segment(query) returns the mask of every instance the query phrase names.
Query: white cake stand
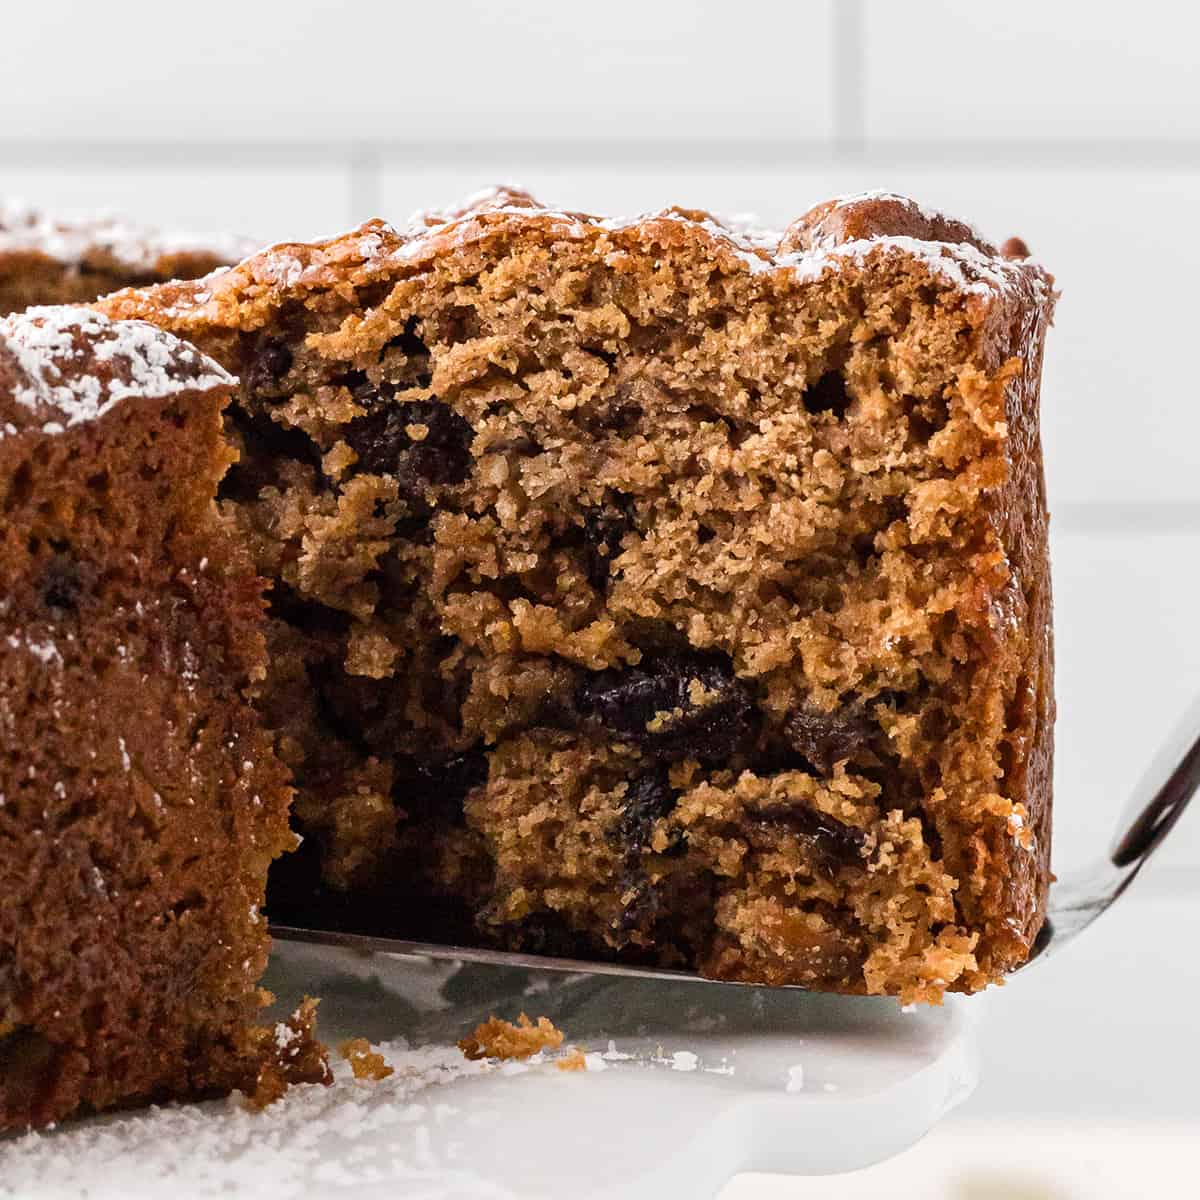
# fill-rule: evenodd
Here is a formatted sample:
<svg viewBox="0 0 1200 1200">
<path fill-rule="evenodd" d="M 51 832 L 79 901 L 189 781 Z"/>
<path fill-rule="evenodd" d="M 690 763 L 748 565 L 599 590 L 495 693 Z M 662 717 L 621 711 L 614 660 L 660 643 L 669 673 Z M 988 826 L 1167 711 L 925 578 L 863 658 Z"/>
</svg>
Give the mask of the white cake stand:
<svg viewBox="0 0 1200 1200">
<path fill-rule="evenodd" d="M 904 1013 L 893 1000 L 838 997 L 726 985 L 554 974 L 278 942 L 268 983 L 286 1005 L 308 992 L 322 997 L 321 1032 L 332 1044 L 352 1035 L 383 1044 L 396 1074 L 380 1083 L 354 1082 L 343 1062 L 334 1088 L 298 1088 L 264 1113 L 247 1113 L 236 1099 L 115 1114 L 0 1143 L 0 1196 L 175 1199 L 244 1195 L 260 1200 L 338 1195 L 413 1200 L 652 1200 L 712 1197 L 735 1172 L 753 1170 L 815 1175 L 861 1168 L 908 1148 L 972 1091 L 976 1080 L 975 999 Z M 512 1019 L 521 1011 L 548 1017 L 588 1054 L 585 1072 L 561 1072 L 549 1058 L 526 1065 L 467 1064 L 453 1043 L 492 1013 Z"/>
</svg>

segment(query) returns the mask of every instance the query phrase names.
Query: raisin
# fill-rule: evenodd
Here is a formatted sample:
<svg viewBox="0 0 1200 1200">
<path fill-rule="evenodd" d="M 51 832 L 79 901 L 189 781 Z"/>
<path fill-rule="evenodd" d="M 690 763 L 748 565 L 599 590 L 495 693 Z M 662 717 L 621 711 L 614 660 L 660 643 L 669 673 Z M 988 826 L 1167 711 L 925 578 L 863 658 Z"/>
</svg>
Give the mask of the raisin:
<svg viewBox="0 0 1200 1200">
<path fill-rule="evenodd" d="M 812 708 L 802 708 L 789 715 L 784 726 L 785 734 L 792 748 L 801 755 L 821 774 L 830 776 L 837 762 L 858 757 L 868 748 L 878 728 L 858 702 L 843 709 L 827 712 Z"/>
<path fill-rule="evenodd" d="M 356 400 L 368 408 L 368 413 L 352 421 L 344 430 L 344 438 L 358 456 L 357 471 L 394 476 L 405 494 L 420 496 L 429 484 L 458 484 L 466 478 L 471 460 L 469 445 L 474 432 L 469 423 L 448 406 L 436 401 L 393 402 L 394 390 L 385 386 L 366 396 L 356 395 Z M 421 440 L 413 440 L 408 430 L 415 425 L 425 426 L 426 434 Z"/>
<path fill-rule="evenodd" d="M 617 881 L 617 891 L 628 898 L 613 931 L 621 935 L 652 928 L 661 915 L 662 901 L 657 889 L 647 875 L 642 854 L 653 851 L 651 841 L 656 823 L 674 809 L 677 797 L 663 768 L 639 776 L 627 784 L 623 809 L 612 835 L 623 849 L 621 873 Z M 686 840 L 681 831 L 673 830 L 668 846 L 656 852 L 672 858 L 686 851 Z"/>
<path fill-rule="evenodd" d="M 676 794 L 671 790 L 665 770 L 643 774 L 627 784 L 622 813 L 616 828 L 616 835 L 624 846 L 637 851 L 648 847 L 655 822 L 671 813 L 676 801 Z"/>
<path fill-rule="evenodd" d="M 663 914 L 663 900 L 660 892 L 647 877 L 639 865 L 628 865 L 618 881 L 618 889 L 621 895 L 629 897 L 616 921 L 614 931 L 623 943 L 630 934 L 640 930 L 652 931 Z"/>
<path fill-rule="evenodd" d="M 850 398 L 842 372 L 830 371 L 820 377 L 816 383 L 805 392 L 803 399 L 804 406 L 809 412 L 816 413 L 831 412 L 837 420 L 843 418 L 850 404 Z"/>
<path fill-rule="evenodd" d="M 246 385 L 251 392 L 277 389 L 282 379 L 292 367 L 294 360 L 293 350 L 284 342 L 277 340 L 266 340 L 258 345 L 253 352 L 245 372 Z"/>
<path fill-rule="evenodd" d="M 57 553 L 49 561 L 42 574 L 39 586 L 42 601 L 49 608 L 64 613 L 76 610 L 85 587 L 79 564 L 65 554 Z"/>
<path fill-rule="evenodd" d="M 622 550 L 622 538 L 634 527 L 630 507 L 630 497 L 619 497 L 601 507 L 586 509 L 583 513 L 583 529 L 587 552 L 587 577 L 592 586 L 599 592 L 605 589 L 609 576 L 610 563 Z"/>
<path fill-rule="evenodd" d="M 463 803 L 471 790 L 485 783 L 488 775 L 488 761 L 482 749 L 476 748 L 463 753 L 428 759 L 397 759 L 394 764 L 395 773 L 392 793 L 397 805 L 407 813 L 410 821 L 431 821 L 458 826 L 464 824 Z"/>
<path fill-rule="evenodd" d="M 867 835 L 863 830 L 839 821 L 820 811 L 807 807 L 797 806 L 781 814 L 772 813 L 769 824 L 786 826 L 811 847 L 822 866 L 832 869 L 861 858 Z"/>
<path fill-rule="evenodd" d="M 583 716 L 656 757 L 666 759 L 689 757 L 705 760 L 721 760 L 731 755 L 746 729 L 751 707 L 744 685 L 734 677 L 728 661 L 717 655 L 686 654 L 646 660 L 636 668 L 604 670 L 584 681 L 576 695 L 576 705 Z M 699 684 L 703 694 L 695 697 L 695 684 Z"/>
</svg>

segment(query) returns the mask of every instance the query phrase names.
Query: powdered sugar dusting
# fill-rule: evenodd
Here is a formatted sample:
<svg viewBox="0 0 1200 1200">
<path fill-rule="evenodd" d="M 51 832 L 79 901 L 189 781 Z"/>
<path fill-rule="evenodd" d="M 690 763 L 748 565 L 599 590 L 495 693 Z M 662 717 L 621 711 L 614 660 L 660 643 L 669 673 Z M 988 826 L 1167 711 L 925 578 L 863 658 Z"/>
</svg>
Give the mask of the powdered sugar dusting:
<svg viewBox="0 0 1200 1200">
<path fill-rule="evenodd" d="M 163 398 L 183 391 L 231 384 L 236 381 L 223 368 L 174 336 L 142 321 L 115 321 L 82 307 L 36 307 L 0 320 L 0 369 L 6 356 L 15 365 L 15 379 L 7 389 L 12 400 L 35 416 L 34 424 L 44 433 L 54 434 L 98 418 L 129 397 Z M 0 430 L 0 438 L 17 430 L 11 421 Z"/>
<path fill-rule="evenodd" d="M 216 233 L 166 232 L 139 228 L 116 216 L 104 213 L 78 217 L 47 215 L 21 202 L 11 201 L 0 205 L 0 253 L 33 252 L 67 265 L 77 265 L 92 256 L 111 258 L 121 267 L 133 271 L 152 271 L 164 259 L 186 254 L 203 255 L 229 263 L 240 261 L 258 249 L 258 243 L 246 238 Z"/>
<path fill-rule="evenodd" d="M 434 1101 L 433 1089 L 490 1070 L 486 1064 L 467 1062 L 455 1047 L 410 1048 L 401 1041 L 379 1047 L 396 1072 L 385 1080 L 369 1083 L 356 1081 L 348 1062 L 334 1064 L 334 1086 L 300 1085 L 263 1112 L 249 1112 L 236 1095 L 220 1102 L 150 1108 L 0 1142 L 0 1195 L 82 1197 L 104 1200 L 157 1198 L 184 1185 L 188 1198 L 242 1195 L 268 1200 L 323 1194 L 323 1188 L 396 1182 L 404 1195 L 427 1197 L 507 1197 L 509 1193 L 471 1172 L 466 1153 L 461 1164 L 436 1163 L 429 1152 L 429 1129 L 453 1119 L 455 1108 Z M 394 1152 L 398 1141 L 409 1148 L 400 1161 Z"/>
<path fill-rule="evenodd" d="M 1041 274 L 1030 274 L 1019 263 L 986 254 L 969 243 L 951 243 L 928 241 L 907 236 L 891 235 L 874 238 L 852 240 L 839 244 L 818 246 L 780 259 L 778 264 L 793 270 L 799 282 L 812 282 L 849 260 L 861 265 L 873 254 L 901 253 L 920 262 L 955 288 L 967 294 L 986 296 L 1011 289 L 1023 278 L 1034 278 L 1036 287 L 1045 288 Z"/>
<path fill-rule="evenodd" d="M 754 274 L 786 271 L 799 283 L 811 283 L 851 262 L 861 267 L 869 254 L 901 254 L 916 260 L 949 285 L 970 295 L 986 296 L 1009 291 L 1030 280 L 1040 302 L 1048 289 L 1041 271 L 1031 270 L 1029 264 L 981 250 L 968 242 L 941 242 L 896 235 L 887 235 L 842 243 L 824 242 L 802 251 L 780 254 L 783 232 L 760 226 L 756 218 L 746 215 L 727 217 L 672 208 L 626 217 L 593 218 L 552 208 L 505 202 L 512 189 L 491 187 L 443 211 L 420 211 L 400 230 L 405 242 L 389 251 L 395 261 L 410 262 L 434 253 L 434 242 L 463 242 L 478 235 L 477 218 L 499 214 L 554 223 L 560 236 L 583 237 L 588 227 L 614 233 L 634 229 L 655 221 L 672 221 L 699 229 L 724 246 Z M 944 215 L 891 191 L 877 190 L 835 197 L 831 202 L 834 209 L 865 200 L 889 199 L 906 204 L 928 221 L 947 220 Z M 986 241 L 968 226 L 981 243 Z"/>
</svg>

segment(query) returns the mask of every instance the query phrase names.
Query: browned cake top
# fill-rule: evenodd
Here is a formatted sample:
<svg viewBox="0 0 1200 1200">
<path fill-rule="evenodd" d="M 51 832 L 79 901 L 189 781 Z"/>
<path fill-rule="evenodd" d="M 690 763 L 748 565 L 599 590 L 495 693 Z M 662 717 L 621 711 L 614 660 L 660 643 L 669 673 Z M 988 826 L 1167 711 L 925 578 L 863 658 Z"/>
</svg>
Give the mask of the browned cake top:
<svg viewBox="0 0 1200 1200">
<path fill-rule="evenodd" d="M 248 296 L 269 307 L 283 294 L 300 294 L 345 280 L 358 284 L 419 268 L 443 252 L 499 236 L 549 241 L 562 238 L 593 242 L 597 250 L 618 257 L 624 244 L 653 242 L 674 247 L 696 246 L 714 254 L 723 267 L 805 284 L 877 255 L 903 255 L 922 264 L 939 283 L 962 292 L 969 302 L 987 304 L 998 298 L 1021 298 L 1039 307 L 1048 300 L 1053 280 L 1016 238 L 997 248 L 968 226 L 926 209 L 909 198 L 882 191 L 832 199 L 810 209 L 781 232 L 761 229 L 700 210 L 673 207 L 629 219 L 605 218 L 547 207 L 517 188 L 492 188 L 445 210 L 419 213 L 400 229 L 377 219 L 332 239 L 315 243 L 284 243 L 263 249 L 230 271 L 199 281 L 169 283 L 126 294 L 108 309 L 126 314 L 163 313 L 181 328 L 231 318 L 232 309 L 243 308 L 242 317 L 230 323 L 245 327 L 258 309 Z"/>
<path fill-rule="evenodd" d="M 98 417 L 129 397 L 161 398 L 186 390 L 204 390 L 234 382 L 221 367 L 173 335 L 142 321 L 115 321 L 83 307 L 36 307 L 0 320 L 0 438 L 32 428 L 51 435 Z"/>
<path fill-rule="evenodd" d="M 170 276 L 182 265 L 192 262 L 210 265 L 236 263 L 254 251 L 258 244 L 251 239 L 225 234 L 184 232 L 166 232 L 138 227 L 116 217 L 101 215 L 74 219 L 40 212 L 21 203 L 0 203 L 0 257 L 36 255 L 69 266 L 100 262 L 134 274 Z"/>
</svg>

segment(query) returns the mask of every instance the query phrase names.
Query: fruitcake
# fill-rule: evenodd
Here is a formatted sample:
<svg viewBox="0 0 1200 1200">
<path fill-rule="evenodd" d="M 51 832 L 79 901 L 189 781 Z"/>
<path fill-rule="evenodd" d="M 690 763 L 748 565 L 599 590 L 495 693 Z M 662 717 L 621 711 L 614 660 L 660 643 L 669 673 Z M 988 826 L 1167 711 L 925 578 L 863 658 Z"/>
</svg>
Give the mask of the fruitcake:
<svg viewBox="0 0 1200 1200">
<path fill-rule="evenodd" d="M 221 512 L 270 588 L 266 670 L 255 701 L 297 788 L 293 814 L 305 845 L 275 866 L 268 902 L 273 919 L 693 969 L 716 978 L 933 1001 L 995 981 L 1026 958 L 1043 919 L 1049 870 L 1053 694 L 1047 522 L 1038 415 L 1042 345 L 1055 300 L 1052 279 L 1015 239 L 998 250 L 968 226 L 886 192 L 830 200 L 773 234 L 679 207 L 626 221 L 546 208 L 518 190 L 497 190 L 397 229 L 377 220 L 324 243 L 274 245 L 215 278 L 126 291 L 99 302 L 110 316 L 149 320 L 191 341 L 239 378 L 224 421 L 239 458 L 219 486 Z"/>
<path fill-rule="evenodd" d="M 33 306 L 86 302 L 123 287 L 180 279 L 197 278 L 242 259 L 257 247 L 251 240 L 220 234 L 168 233 L 136 227 L 112 217 L 72 218 L 54 216 L 13 202 L 0 204 L 0 315 Z"/>
<path fill-rule="evenodd" d="M 289 778 L 247 696 L 265 670 L 262 586 L 246 553 L 219 523 L 213 495 L 231 459 L 220 416 L 234 383 L 223 369 L 168 333 L 141 322 L 115 322 L 87 309 L 36 308 L 0 322 L 0 815 L 0 1129 L 42 1125 L 75 1112 L 125 1103 L 257 1087 L 265 1071 L 273 1083 L 326 1077 L 306 1008 L 284 1039 L 254 1022 L 268 996 L 257 987 L 270 944 L 262 907 L 268 862 L 296 842 L 288 826 Z"/>
</svg>

